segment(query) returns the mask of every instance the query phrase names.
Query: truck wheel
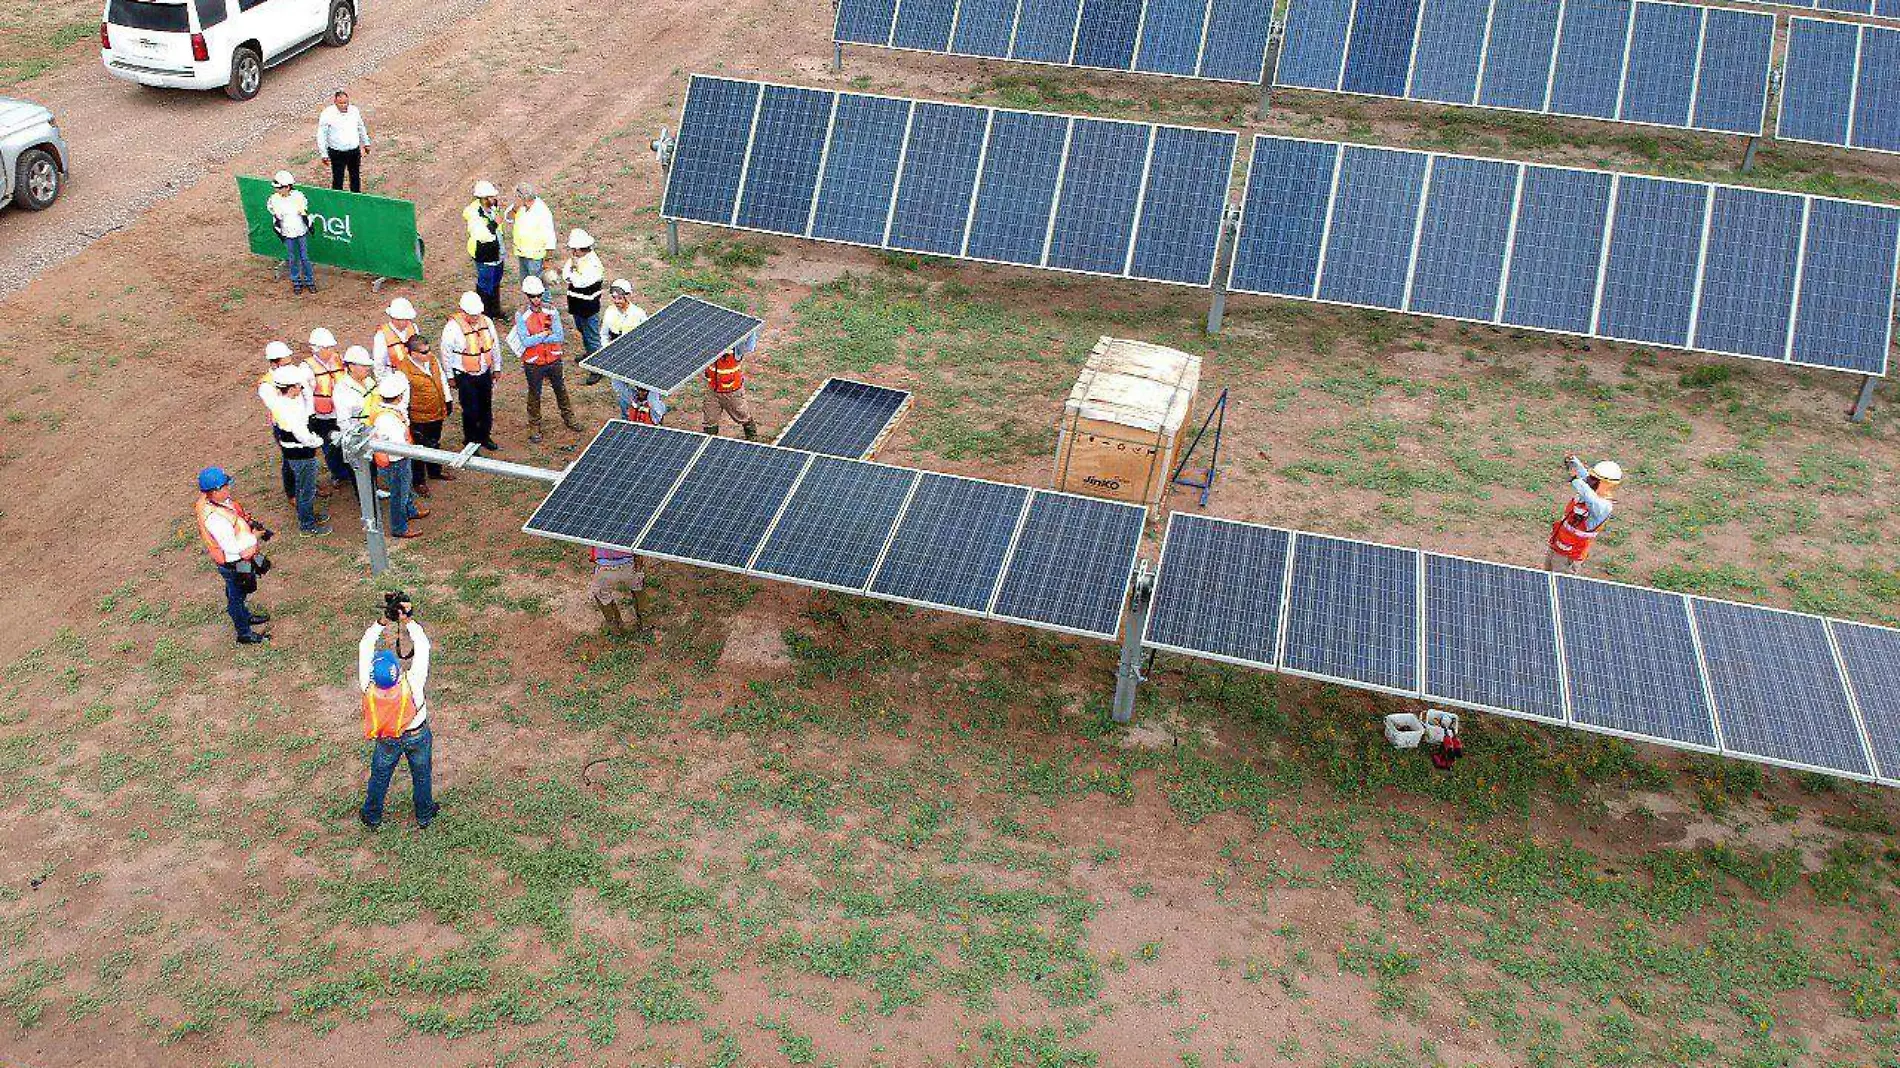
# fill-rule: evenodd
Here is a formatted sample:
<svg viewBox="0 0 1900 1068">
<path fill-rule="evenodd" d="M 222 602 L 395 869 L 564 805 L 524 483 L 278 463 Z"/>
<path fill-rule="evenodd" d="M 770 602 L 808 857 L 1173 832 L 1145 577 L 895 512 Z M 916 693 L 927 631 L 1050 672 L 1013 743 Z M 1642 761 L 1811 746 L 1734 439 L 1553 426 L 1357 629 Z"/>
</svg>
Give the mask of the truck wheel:
<svg viewBox="0 0 1900 1068">
<path fill-rule="evenodd" d="M 349 0 L 336 0 L 331 7 L 323 44 L 332 47 L 341 47 L 349 43 L 353 38 L 355 26 L 355 16 L 354 9 Z"/>
<path fill-rule="evenodd" d="M 24 210 L 39 211 L 51 206 L 59 195 L 62 185 L 61 174 L 55 158 L 46 149 L 28 149 L 19 156 L 16 166 L 16 205 Z"/>
<path fill-rule="evenodd" d="M 263 65 L 259 54 L 256 49 L 246 46 L 236 50 L 233 55 L 231 76 L 225 90 L 230 99 L 241 101 L 252 99 L 260 91 L 263 74 Z"/>
</svg>

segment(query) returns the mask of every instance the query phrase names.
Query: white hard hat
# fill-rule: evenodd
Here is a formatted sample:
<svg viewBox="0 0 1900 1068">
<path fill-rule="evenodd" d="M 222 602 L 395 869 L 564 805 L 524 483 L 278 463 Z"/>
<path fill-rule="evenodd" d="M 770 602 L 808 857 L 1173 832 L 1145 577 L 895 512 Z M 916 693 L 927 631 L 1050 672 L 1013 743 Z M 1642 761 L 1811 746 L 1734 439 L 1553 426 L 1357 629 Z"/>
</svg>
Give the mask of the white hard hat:
<svg viewBox="0 0 1900 1068">
<path fill-rule="evenodd" d="M 309 345 L 314 348 L 330 348 L 337 346 L 337 341 L 332 332 L 325 328 L 320 327 L 314 329 L 309 336 Z"/>
<path fill-rule="evenodd" d="M 343 359 L 346 365 L 353 365 L 374 367 L 374 362 L 371 354 L 365 347 L 358 345 L 353 345 L 346 349 Z"/>
<path fill-rule="evenodd" d="M 631 295 L 633 291 L 633 287 L 629 281 L 625 279 L 615 279 L 610 286 L 610 290 Z"/>
<path fill-rule="evenodd" d="M 580 228 L 575 228 L 570 233 L 567 246 L 572 249 L 588 249 L 594 246 L 594 240 L 588 232 Z"/>
<path fill-rule="evenodd" d="M 295 182 L 294 174 L 287 170 L 279 170 L 273 177 L 273 185 L 280 188 L 290 187 L 294 186 Z"/>
<path fill-rule="evenodd" d="M 417 317 L 415 309 L 408 299 L 401 297 L 397 297 L 387 306 L 386 313 L 390 319 L 412 321 Z"/>
<path fill-rule="evenodd" d="M 545 286 L 541 278 L 532 274 L 522 279 L 521 289 L 524 294 L 530 296 L 539 296 L 545 294 Z"/>
<path fill-rule="evenodd" d="M 409 391 L 409 384 L 407 378 L 400 374 L 392 374 L 384 377 L 378 382 L 377 389 L 378 396 L 386 400 L 397 400 L 405 396 Z"/>
<path fill-rule="evenodd" d="M 473 189 L 473 195 L 478 198 L 491 198 L 499 196 L 499 192 L 493 184 L 485 180 L 475 182 Z"/>
<path fill-rule="evenodd" d="M 271 372 L 270 380 L 272 385 L 280 388 L 302 386 L 303 380 L 296 367 L 278 367 Z"/>
<path fill-rule="evenodd" d="M 270 341 L 265 348 L 265 355 L 267 360 L 273 362 L 292 358 L 293 353 L 288 344 L 282 341 Z"/>
<path fill-rule="evenodd" d="M 484 310 L 484 305 L 479 295 L 473 292 L 465 292 L 460 299 L 459 305 L 462 312 L 470 316 L 481 314 Z"/>
<path fill-rule="evenodd" d="M 1607 482 L 1620 482 L 1624 476 L 1622 468 L 1613 460 L 1603 460 L 1596 463 L 1591 469 L 1591 473 L 1596 476 L 1599 480 Z"/>
</svg>

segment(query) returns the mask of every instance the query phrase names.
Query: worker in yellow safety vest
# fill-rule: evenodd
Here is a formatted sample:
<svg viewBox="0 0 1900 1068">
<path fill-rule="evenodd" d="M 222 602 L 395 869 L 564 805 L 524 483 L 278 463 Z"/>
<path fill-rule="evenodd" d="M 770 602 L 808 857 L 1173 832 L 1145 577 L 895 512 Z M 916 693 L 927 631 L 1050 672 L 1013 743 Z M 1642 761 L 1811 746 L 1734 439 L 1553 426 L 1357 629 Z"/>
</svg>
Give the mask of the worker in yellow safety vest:
<svg viewBox="0 0 1900 1068">
<path fill-rule="evenodd" d="M 499 290 L 503 272 L 502 261 L 501 212 L 497 187 L 485 180 L 475 182 L 472 201 L 464 208 L 463 215 L 467 231 L 467 252 L 475 268 L 475 289 L 485 314 L 491 317 L 500 317 Z"/>
</svg>

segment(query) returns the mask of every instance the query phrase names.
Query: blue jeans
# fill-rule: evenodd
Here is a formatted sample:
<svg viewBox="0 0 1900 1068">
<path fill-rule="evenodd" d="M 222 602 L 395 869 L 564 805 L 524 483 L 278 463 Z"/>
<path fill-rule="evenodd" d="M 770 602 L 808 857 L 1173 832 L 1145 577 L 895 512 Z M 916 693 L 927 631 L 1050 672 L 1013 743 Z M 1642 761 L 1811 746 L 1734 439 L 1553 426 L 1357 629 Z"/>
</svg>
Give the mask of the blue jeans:
<svg viewBox="0 0 1900 1068">
<path fill-rule="evenodd" d="M 353 473 L 337 441 L 338 424 L 333 417 L 313 416 L 310 421 L 311 430 L 326 440 L 321 452 L 329 474 L 334 481 L 348 483 L 353 482 Z"/>
<path fill-rule="evenodd" d="M 376 739 L 371 759 L 371 771 L 360 816 L 364 823 L 374 827 L 382 822 L 385 798 L 397 765 L 406 758 L 412 781 L 413 808 L 419 825 L 426 827 L 439 811 L 432 794 L 432 734 L 427 720 L 420 727 L 397 738 Z"/>
<path fill-rule="evenodd" d="M 417 515 L 418 509 L 414 502 L 412 461 L 405 459 L 393 459 L 389 466 L 381 469 L 389 495 L 389 520 L 391 533 L 399 537 L 406 535 L 409 521 Z"/>
<path fill-rule="evenodd" d="M 581 336 L 584 350 L 583 355 L 590 355 L 600 349 L 601 315 L 597 313 L 588 317 L 572 316 L 573 320 Z"/>
<path fill-rule="evenodd" d="M 233 566 L 219 564 L 217 568 L 224 581 L 227 613 L 239 638 L 250 637 L 253 621 L 247 605 L 246 576 L 241 575 Z"/>
<path fill-rule="evenodd" d="M 483 302 L 485 313 L 492 317 L 498 317 L 501 313 L 499 290 L 503 275 L 503 265 L 499 260 L 493 263 L 475 263 L 475 291 Z"/>
<path fill-rule="evenodd" d="M 530 276 L 539 276 L 543 267 L 543 258 L 531 258 L 518 256 L 517 259 L 523 281 Z"/>
<path fill-rule="evenodd" d="M 308 234 L 298 237 L 284 239 L 288 272 L 294 286 L 314 286 L 311 261 L 309 256 L 308 245 Z"/>
<path fill-rule="evenodd" d="M 291 470 L 294 481 L 296 511 L 300 528 L 305 531 L 314 530 L 321 525 L 315 509 L 319 468 L 317 456 L 313 455 L 306 458 L 285 457 L 285 462 Z"/>
</svg>

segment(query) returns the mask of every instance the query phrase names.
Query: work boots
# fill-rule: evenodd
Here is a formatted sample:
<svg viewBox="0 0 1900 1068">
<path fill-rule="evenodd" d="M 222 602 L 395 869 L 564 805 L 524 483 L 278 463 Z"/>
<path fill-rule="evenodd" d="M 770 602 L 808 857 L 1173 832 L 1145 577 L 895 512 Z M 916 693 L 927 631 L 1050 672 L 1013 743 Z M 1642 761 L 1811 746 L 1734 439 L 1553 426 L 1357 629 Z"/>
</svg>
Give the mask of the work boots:
<svg viewBox="0 0 1900 1068">
<path fill-rule="evenodd" d="M 596 601 L 597 606 L 604 618 L 607 628 L 615 633 L 623 633 L 627 629 L 617 603 Z"/>
<path fill-rule="evenodd" d="M 743 435 L 746 440 L 757 440 L 757 426 L 756 421 L 748 421 L 742 424 Z"/>
<path fill-rule="evenodd" d="M 653 618 L 652 596 L 651 591 L 643 587 L 635 591 L 632 598 L 635 611 L 637 625 L 643 628 L 651 627 L 649 620 Z"/>
</svg>

